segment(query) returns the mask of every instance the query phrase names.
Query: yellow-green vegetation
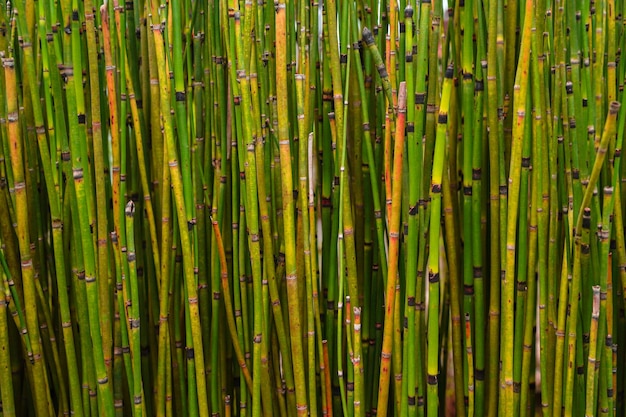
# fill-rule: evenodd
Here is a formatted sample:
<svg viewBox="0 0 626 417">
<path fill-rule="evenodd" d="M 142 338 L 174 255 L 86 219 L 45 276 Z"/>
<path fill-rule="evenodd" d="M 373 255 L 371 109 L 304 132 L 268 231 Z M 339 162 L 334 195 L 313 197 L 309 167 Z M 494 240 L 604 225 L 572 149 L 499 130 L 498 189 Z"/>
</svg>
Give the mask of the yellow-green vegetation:
<svg viewBox="0 0 626 417">
<path fill-rule="evenodd" d="M 626 78 L 626 1 L 620 0 L 117 0 L 0 0 L 0 417 L 105 416 L 404 417 L 448 415 L 454 408 L 457 416 L 626 416 L 626 265 L 624 169 L 620 161 L 626 120 L 623 89 Z"/>
</svg>

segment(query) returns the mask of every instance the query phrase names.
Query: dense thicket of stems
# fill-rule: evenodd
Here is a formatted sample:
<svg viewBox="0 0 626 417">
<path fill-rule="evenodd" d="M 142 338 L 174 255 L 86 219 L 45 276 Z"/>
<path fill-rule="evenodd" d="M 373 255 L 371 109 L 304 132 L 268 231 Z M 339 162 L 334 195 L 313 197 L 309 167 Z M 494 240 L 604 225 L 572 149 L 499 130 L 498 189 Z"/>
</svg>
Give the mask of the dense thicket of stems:
<svg viewBox="0 0 626 417">
<path fill-rule="evenodd" d="M 626 168 L 620 162 L 626 132 L 624 3 L 620 1 L 512 0 L 280 0 L 275 2 L 246 0 L 0 1 L 0 416 L 265 416 L 500 416 L 626 416 L 626 246 L 624 223 Z"/>
</svg>

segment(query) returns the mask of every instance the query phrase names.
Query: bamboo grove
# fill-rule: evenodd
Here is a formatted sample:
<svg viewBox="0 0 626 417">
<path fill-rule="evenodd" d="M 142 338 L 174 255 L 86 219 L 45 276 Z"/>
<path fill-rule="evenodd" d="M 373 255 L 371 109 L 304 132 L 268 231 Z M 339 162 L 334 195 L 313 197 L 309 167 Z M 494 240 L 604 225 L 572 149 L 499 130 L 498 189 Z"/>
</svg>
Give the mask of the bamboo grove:
<svg viewBox="0 0 626 417">
<path fill-rule="evenodd" d="M 429 416 L 446 415 L 471 416 L 626 416 L 626 267 L 624 166 L 620 163 L 626 108 L 622 105 L 625 79 L 626 5 L 622 0 L 275 0 L 104 0 L 0 0 L 0 289 L 0 416 Z"/>
</svg>

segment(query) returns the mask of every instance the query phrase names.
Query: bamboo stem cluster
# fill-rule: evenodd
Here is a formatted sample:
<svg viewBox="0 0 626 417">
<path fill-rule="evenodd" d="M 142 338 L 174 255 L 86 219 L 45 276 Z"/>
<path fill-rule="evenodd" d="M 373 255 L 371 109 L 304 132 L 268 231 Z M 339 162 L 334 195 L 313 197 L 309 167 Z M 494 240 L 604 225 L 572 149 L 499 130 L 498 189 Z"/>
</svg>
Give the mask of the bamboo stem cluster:
<svg viewBox="0 0 626 417">
<path fill-rule="evenodd" d="M 626 3 L 619 0 L 276 0 L 110 0 L 0 1 L 0 416 L 354 416 L 558 416 L 626 416 L 626 255 L 622 151 L 626 122 L 625 97 Z"/>
</svg>

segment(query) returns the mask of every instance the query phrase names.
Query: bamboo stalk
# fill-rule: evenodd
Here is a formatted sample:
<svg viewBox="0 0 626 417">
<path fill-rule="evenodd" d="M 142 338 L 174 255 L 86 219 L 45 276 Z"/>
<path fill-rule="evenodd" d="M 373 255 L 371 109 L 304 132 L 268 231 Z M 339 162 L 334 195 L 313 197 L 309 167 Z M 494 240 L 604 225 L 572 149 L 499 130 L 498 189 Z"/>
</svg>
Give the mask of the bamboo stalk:
<svg viewBox="0 0 626 417">
<path fill-rule="evenodd" d="M 7 132 L 11 147 L 10 157 L 14 178 L 15 205 L 17 217 L 16 225 L 19 248 L 21 269 L 24 292 L 26 327 L 30 335 L 32 352 L 29 348 L 30 369 L 33 381 L 37 383 L 36 387 L 33 393 L 34 397 L 35 409 L 39 415 L 48 415 L 49 407 L 49 399 L 46 391 L 47 385 L 44 378 L 43 360 L 39 336 L 39 327 L 36 309 L 36 301 L 34 275 L 32 258 L 30 254 L 30 242 L 28 222 L 28 209 L 22 155 L 22 140 L 19 129 L 17 103 L 17 89 L 15 75 L 15 64 L 13 59 L 7 58 L 3 59 L 7 97 L 7 119 L 8 123 Z"/>
<path fill-rule="evenodd" d="M 385 302 L 385 322 L 381 355 L 380 376 L 377 412 L 383 416 L 387 416 L 387 409 L 389 390 L 390 366 L 392 351 L 392 324 L 394 317 L 394 308 L 398 270 L 399 244 L 400 209 L 402 186 L 401 188 L 402 158 L 404 146 L 404 128 L 406 109 L 406 85 L 401 82 L 398 98 L 398 123 L 394 145 L 394 162 L 393 195 L 391 201 L 391 217 L 389 225 L 389 238 L 390 242 L 389 251 L 388 271 Z"/>
<path fill-rule="evenodd" d="M 439 252 L 442 180 L 444 168 L 445 152 L 445 146 L 447 130 L 449 105 L 452 88 L 453 65 L 449 65 L 446 70 L 442 95 L 437 122 L 437 134 L 435 148 L 435 153 L 433 157 L 433 172 L 431 178 L 431 209 L 429 239 L 430 247 L 428 259 L 428 291 L 429 295 L 428 318 L 427 365 L 427 415 L 438 415 L 439 409 L 438 381 L 439 371 L 439 313 L 441 301 L 439 259 Z"/>
<path fill-rule="evenodd" d="M 11 356 L 8 335 L 8 313 L 7 308 L 11 300 L 10 291 L 8 287 L 7 270 L 6 262 L 1 251 L 0 258 L 3 267 L 0 273 L 2 275 L 3 287 L 3 297 L 0 301 L 0 367 L 5 375 L 10 375 L 10 360 Z M 0 392 L 3 408 L 3 415 L 11 416 L 15 416 L 15 407 L 13 382 L 13 378 L 3 378 L 0 383 Z"/>
</svg>

